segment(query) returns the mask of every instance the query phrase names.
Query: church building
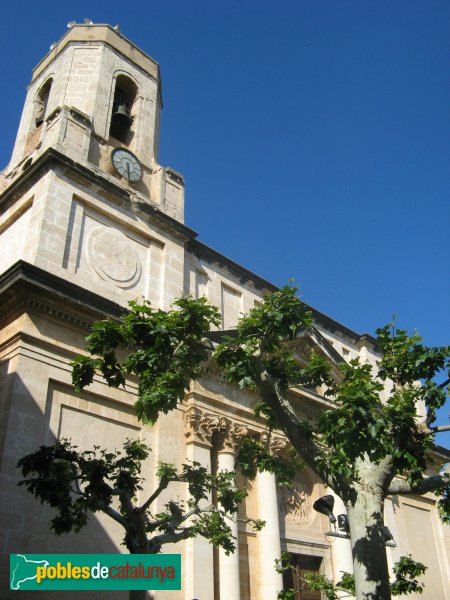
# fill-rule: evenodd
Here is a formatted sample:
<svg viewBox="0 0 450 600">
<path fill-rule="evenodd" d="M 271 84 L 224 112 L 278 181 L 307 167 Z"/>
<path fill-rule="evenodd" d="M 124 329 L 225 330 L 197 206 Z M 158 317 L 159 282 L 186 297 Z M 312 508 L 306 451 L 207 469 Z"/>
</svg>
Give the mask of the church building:
<svg viewBox="0 0 450 600">
<path fill-rule="evenodd" d="M 111 389 L 99 378 L 80 395 L 73 391 L 70 362 L 85 350 L 85 338 L 93 321 L 122 315 L 130 300 L 147 297 L 156 308 L 167 309 L 183 294 L 206 298 L 221 310 L 224 330 L 233 329 L 240 314 L 250 311 L 275 286 L 201 242 L 196 232 L 184 223 L 184 178 L 179 172 L 158 162 L 162 94 L 159 64 L 109 24 L 73 24 L 33 70 L 10 163 L 0 175 L 0 490 L 1 600 L 15 597 L 7 578 L 9 553 L 124 553 L 119 525 L 97 513 L 79 534 L 56 537 L 48 528 L 50 511 L 17 484 L 21 476 L 16 467 L 19 458 L 58 438 L 69 438 L 82 450 L 97 445 L 111 450 L 120 448 L 126 438 L 144 440 L 153 450 L 145 465 L 144 495 L 155 488 L 158 461 L 181 465 L 187 459 L 233 471 L 236 443 L 245 435 L 264 435 L 265 423 L 254 415 L 255 394 L 226 384 L 222 373 L 207 365 L 201 380 L 193 384 L 183 404 L 150 427 L 137 421 L 133 408 L 137 387 L 131 380 L 124 389 Z M 263 471 L 251 483 L 239 475 L 237 482 L 250 490 L 233 530 L 238 540 L 236 553 L 227 556 L 200 537 L 163 547 L 163 552 L 182 554 L 182 590 L 149 594 L 155 600 L 273 600 L 286 583 L 273 567 L 282 550 L 289 552 L 299 572 L 315 571 L 337 581 L 343 571 L 352 571 L 350 540 L 329 536 L 329 519 L 312 509 L 314 501 L 331 492 L 306 468 L 290 488 L 279 488 L 274 475 Z M 392 497 L 386 502 L 385 519 L 395 542 L 387 551 L 390 565 L 407 552 L 428 566 L 422 600 L 450 600 L 450 529 L 440 522 L 432 493 L 422 497 Z M 357 333 L 312 308 L 314 329 L 295 343 L 300 362 L 313 348 L 335 364 L 357 357 L 377 367 L 375 339 Z M 292 391 L 292 404 L 303 418 L 312 422 L 331 403 L 317 391 L 299 388 Z M 159 498 L 152 512 L 159 512 L 171 496 L 184 497 L 184 485 L 175 483 Z M 266 520 L 267 526 L 257 533 L 246 525 L 245 517 Z M 86 592 L 51 592 L 48 598 L 86 598 Z M 296 600 L 319 600 L 320 593 L 299 588 Z M 286 442 L 281 434 L 272 439 L 273 452 L 283 451 Z M 127 599 L 127 592 L 107 592 L 109 600 Z M 334 513 L 346 513 L 342 503 L 336 496 Z M 89 592 L 89 599 L 104 598 L 106 592 Z M 34 592 L 22 592 L 21 599 L 34 598 Z M 436 456 L 443 464 L 449 458 Z"/>
</svg>

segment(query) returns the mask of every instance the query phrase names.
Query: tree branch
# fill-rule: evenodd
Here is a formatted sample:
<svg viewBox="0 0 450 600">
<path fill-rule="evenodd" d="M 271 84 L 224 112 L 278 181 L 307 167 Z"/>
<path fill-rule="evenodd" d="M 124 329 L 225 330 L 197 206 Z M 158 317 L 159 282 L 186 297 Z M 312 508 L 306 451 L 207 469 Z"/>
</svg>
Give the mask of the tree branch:
<svg viewBox="0 0 450 600">
<path fill-rule="evenodd" d="M 177 522 L 179 525 L 195 514 L 199 514 L 203 513 L 210 512 L 216 508 L 212 504 L 207 507 L 203 508 L 195 507 L 190 511 L 180 518 Z M 171 527 L 172 529 L 176 529 L 175 522 L 173 519 L 168 525 L 166 519 L 161 519 L 158 521 L 153 521 L 151 524 L 151 531 L 156 531 L 160 526 L 165 525 Z"/>
<path fill-rule="evenodd" d="M 156 498 L 160 495 L 161 492 L 167 488 L 171 480 L 166 478 L 162 478 L 158 487 L 154 492 L 146 501 L 142 506 L 137 509 L 135 509 L 139 512 L 145 512 Z"/>
<path fill-rule="evenodd" d="M 209 512 L 210 512 L 216 509 L 212 504 L 202 509 L 197 506 L 178 518 L 173 518 L 169 524 L 168 523 L 168 527 L 172 531 L 176 531 L 177 528 L 183 523 L 188 520 L 191 516 Z"/>
<path fill-rule="evenodd" d="M 181 540 L 190 538 L 195 530 L 195 524 L 193 525 L 177 531 L 176 530 L 182 523 L 186 521 L 192 516 L 213 511 L 217 509 L 212 504 L 202 508 L 196 506 L 186 513 L 177 519 L 173 519 L 168 525 L 170 530 L 153 537 L 148 540 L 148 547 L 154 552 L 159 552 L 160 547 L 164 544 L 169 543 L 175 543 Z"/>
<path fill-rule="evenodd" d="M 448 425 L 429 427 L 425 429 L 421 432 L 425 435 L 431 435 L 437 433 L 443 432 L 450 431 L 450 424 Z"/>
<path fill-rule="evenodd" d="M 450 384 L 450 378 L 448 379 L 442 383 L 438 385 L 438 388 L 442 389 L 446 387 Z"/>
<path fill-rule="evenodd" d="M 450 464 L 448 464 L 440 473 L 424 478 L 417 483 L 411 484 L 404 480 L 394 480 L 389 487 L 387 493 L 393 495 L 399 494 L 408 495 L 413 495 L 415 494 L 422 495 L 427 492 L 434 491 L 441 489 L 450 483 Z"/>
<path fill-rule="evenodd" d="M 210 512 L 216 508 L 212 505 L 204 508 L 195 507 L 189 511 L 179 519 L 170 523 L 171 530 L 151 538 L 148 542 L 148 547 L 154 552 L 159 552 L 160 547 L 164 544 L 169 543 L 175 543 L 182 540 L 190 538 L 195 530 L 195 525 L 184 528 L 180 531 L 176 531 L 176 528 L 183 522 L 195 514 Z"/>
<path fill-rule="evenodd" d="M 275 382 L 266 369 L 260 354 L 257 354 L 252 357 L 253 373 L 257 387 L 263 399 L 270 407 L 273 412 L 276 419 L 289 440 L 300 455 L 308 465 L 318 476 L 321 479 L 329 485 L 335 488 L 335 485 L 324 471 L 318 466 L 318 460 L 320 453 L 315 443 L 308 438 L 301 430 L 301 423 L 289 401 L 280 392 Z"/>
<path fill-rule="evenodd" d="M 192 533 L 194 530 L 194 526 L 188 527 L 178 532 L 167 532 L 160 535 L 156 536 L 150 540 L 150 544 L 160 546 L 167 543 L 175 543 L 182 540 L 192 537 Z"/>
<path fill-rule="evenodd" d="M 390 455 L 388 455 L 383 458 L 380 461 L 375 467 L 381 487 L 385 490 L 389 487 L 392 482 L 395 473 L 393 457 Z"/>
<path fill-rule="evenodd" d="M 134 508 L 132 502 L 130 494 L 125 490 L 118 488 L 114 488 L 114 494 L 118 495 L 122 506 L 128 518 L 132 518 L 134 512 Z"/>
<path fill-rule="evenodd" d="M 178 525 L 179 525 L 189 519 L 191 516 L 205 512 L 210 512 L 213 507 L 211 504 L 208 508 L 202 509 L 201 508 L 197 506 L 192 509 L 186 513 L 185 514 L 182 518 L 178 520 Z"/>
<path fill-rule="evenodd" d="M 100 510 L 110 517 L 121 525 L 126 529 L 127 529 L 127 522 L 125 518 L 117 511 L 110 506 L 106 506 Z"/>
</svg>

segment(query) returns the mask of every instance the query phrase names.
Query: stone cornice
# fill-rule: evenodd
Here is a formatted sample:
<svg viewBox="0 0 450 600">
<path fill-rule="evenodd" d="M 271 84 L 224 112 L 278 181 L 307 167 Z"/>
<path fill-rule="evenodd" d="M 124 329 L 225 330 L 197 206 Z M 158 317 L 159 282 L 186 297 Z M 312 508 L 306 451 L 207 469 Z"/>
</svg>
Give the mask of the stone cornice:
<svg viewBox="0 0 450 600">
<path fill-rule="evenodd" d="M 44 152 L 14 180 L 10 184 L 0 195 L 0 213 L 9 208 L 15 201 L 21 197 L 48 172 L 57 168 L 63 171 L 68 179 L 72 179 L 107 194 L 112 201 L 119 205 L 127 207 L 131 212 L 138 213 L 141 218 L 153 224 L 185 243 L 198 235 L 195 231 L 153 206 L 131 190 L 125 188 L 113 181 L 93 165 L 89 166 L 83 165 L 75 161 L 51 147 Z"/>
<path fill-rule="evenodd" d="M 237 278 L 242 285 L 251 284 L 259 291 L 264 292 L 275 291 L 279 288 L 273 284 L 262 278 L 226 256 L 208 246 L 195 238 L 189 241 L 187 249 L 193 253 L 197 258 L 203 259 L 209 263 L 216 264 L 223 268 L 224 266 L 229 270 L 230 274 Z"/>
<path fill-rule="evenodd" d="M 275 291 L 280 288 L 255 275 L 243 267 L 203 244 L 197 239 L 193 239 L 188 243 L 188 248 L 199 257 L 207 260 L 208 254 L 212 255 L 211 261 L 219 265 L 226 265 L 235 276 L 239 278 L 239 274 L 242 270 L 244 281 L 252 281 L 256 289 L 261 289 L 263 292 L 268 291 Z M 370 344 L 372 349 L 376 351 L 377 347 L 376 340 L 369 333 L 359 334 L 353 331 L 304 302 L 303 303 L 306 309 L 311 311 L 314 324 L 319 325 L 331 333 L 335 333 L 344 334 L 353 340 L 356 344 Z M 344 360 L 341 356 L 321 333 L 317 327 L 313 326 L 312 330 L 316 336 L 322 340 L 325 345 L 329 348 L 329 352 L 335 361 L 340 362 Z M 223 335 L 230 336 L 236 335 L 236 330 L 221 331 L 211 332 L 211 339 L 219 343 Z M 196 254 L 196 249 L 204 246 L 207 250 L 204 255 L 202 253 Z"/>
<path fill-rule="evenodd" d="M 19 261 L 0 276 L 0 323 L 5 323 L 25 312 L 40 312 L 82 330 L 87 329 L 94 320 L 108 317 L 118 318 L 126 312 L 124 308 L 99 295 L 89 291 L 35 266 L 23 261 Z"/>
<path fill-rule="evenodd" d="M 150 76 L 160 83 L 160 71 L 158 63 L 135 44 L 110 25 L 108 24 L 90 24 L 76 23 L 66 31 L 62 37 L 43 58 L 33 70 L 32 82 L 37 78 L 66 46 L 70 44 L 91 43 L 95 42 L 105 44 L 112 48 L 126 59 L 134 64 L 144 73 Z"/>
</svg>

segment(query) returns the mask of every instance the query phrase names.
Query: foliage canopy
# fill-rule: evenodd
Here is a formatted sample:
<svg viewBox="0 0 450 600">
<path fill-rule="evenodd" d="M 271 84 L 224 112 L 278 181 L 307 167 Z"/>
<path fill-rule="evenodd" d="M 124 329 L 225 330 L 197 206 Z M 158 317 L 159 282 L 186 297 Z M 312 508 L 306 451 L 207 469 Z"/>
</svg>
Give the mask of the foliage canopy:
<svg viewBox="0 0 450 600">
<path fill-rule="evenodd" d="M 217 546 L 221 546 L 227 554 L 235 550 L 235 542 L 227 520 L 237 513 L 238 505 L 246 496 L 246 490 L 233 488 L 234 473 L 223 472 L 213 475 L 197 462 L 184 464 L 179 471 L 172 464 L 160 463 L 157 468 L 158 486 L 142 504 L 137 503 L 136 498 L 143 488 L 142 464 L 149 455 L 149 449 L 143 442 L 126 440 L 122 451 L 107 452 L 96 446 L 93 450 L 80 451 L 67 440 L 61 439 L 51 446 L 43 446 L 33 453 L 21 459 L 18 464 L 25 479 L 19 483 L 39 499 L 55 509 L 55 515 L 51 518 L 50 525 L 55 534 L 78 532 L 87 524 L 90 513 L 103 512 L 122 526 L 124 530 L 123 543 L 130 553 L 158 553 L 162 545 L 201 535 Z M 158 514 L 151 514 L 151 505 L 172 482 L 180 482 L 187 486 L 186 498 L 181 501 L 170 500 Z M 207 501 L 213 491 L 221 508 Z M 263 525 L 260 521 L 247 519 L 258 529 Z"/>
<path fill-rule="evenodd" d="M 166 413 L 182 401 L 191 381 L 200 378 L 203 363 L 212 359 L 223 369 L 229 383 L 257 391 L 259 398 L 254 411 L 266 417 L 268 430 L 280 429 L 290 441 L 295 460 L 303 462 L 341 497 L 347 509 L 353 552 L 355 587 L 358 600 L 387 599 L 391 595 L 383 535 L 383 504 L 389 494 L 423 494 L 431 490 L 441 494 L 440 510 L 444 519 L 450 520 L 450 465 L 443 466 L 439 473 L 426 476 L 426 470 L 435 435 L 450 426 L 435 426 L 436 412 L 446 401 L 449 382 L 450 347 L 426 347 L 417 333 L 411 335 L 391 323 L 377 331 L 379 366 L 358 360 L 332 362 L 320 346 L 305 360 L 299 360 L 295 348 L 299 340 L 318 337 L 311 313 L 298 298 L 295 286 L 286 287 L 266 295 L 263 302 L 241 318 L 233 335 L 223 335 L 219 345 L 208 341 L 209 329 L 219 326 L 219 312 L 204 299 L 181 298 L 175 302 L 175 309 L 167 312 L 153 308 L 147 303 L 131 303 L 129 312 L 120 322 L 102 321 L 95 324 L 86 343 L 91 356 L 78 358 L 73 367 L 73 380 L 77 391 L 89 385 L 97 372 L 113 387 L 124 386 L 128 375 L 138 378 L 137 416 L 144 422 L 154 423 L 161 412 Z M 304 422 L 291 404 L 291 388 L 316 389 L 329 404 L 316 422 Z M 257 468 L 276 471 L 280 466 L 260 444 L 245 440 L 238 455 L 249 475 Z M 114 481 L 118 458 L 103 455 L 97 461 L 109 461 L 110 475 Z M 86 509 L 95 509 L 97 500 L 89 496 L 84 499 Z M 72 477 L 61 463 L 58 467 L 63 481 Z M 75 512 L 72 527 L 77 527 L 84 514 Z M 51 503 L 54 498 L 40 490 L 40 497 Z M 85 458 L 78 458 L 77 468 L 81 473 Z M 72 452 L 69 446 L 59 445 L 59 452 Z M 37 494 L 37 483 L 28 483 L 30 490 Z M 283 464 L 284 476 L 289 476 L 289 466 Z M 132 475 L 128 485 L 137 485 Z M 418 417 L 418 407 L 422 407 L 422 417 Z M 176 477 L 188 477 L 184 471 Z M 209 519 L 219 518 L 213 512 Z M 221 543 L 220 530 L 216 542 Z"/>
</svg>

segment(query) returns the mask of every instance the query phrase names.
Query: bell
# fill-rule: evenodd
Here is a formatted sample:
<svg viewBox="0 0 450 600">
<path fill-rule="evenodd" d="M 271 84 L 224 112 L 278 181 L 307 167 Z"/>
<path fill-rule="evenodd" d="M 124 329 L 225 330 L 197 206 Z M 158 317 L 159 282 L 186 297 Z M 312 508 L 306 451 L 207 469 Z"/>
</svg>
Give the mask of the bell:
<svg viewBox="0 0 450 600">
<path fill-rule="evenodd" d="M 322 497 L 315 501 L 313 505 L 313 509 L 322 514 L 326 515 L 329 519 L 330 523 L 335 523 L 336 519 L 333 514 L 334 501 L 334 497 L 331 495 L 327 495 Z"/>
<path fill-rule="evenodd" d="M 127 107 L 125 103 L 121 102 L 121 103 L 118 102 L 114 104 L 110 127 L 110 134 L 115 138 L 124 142 L 125 142 L 131 126 L 133 119 L 130 115 Z"/>
<path fill-rule="evenodd" d="M 134 119 L 130 115 L 126 104 L 121 104 L 116 107 L 111 118 L 123 127 L 129 127 Z"/>
</svg>

